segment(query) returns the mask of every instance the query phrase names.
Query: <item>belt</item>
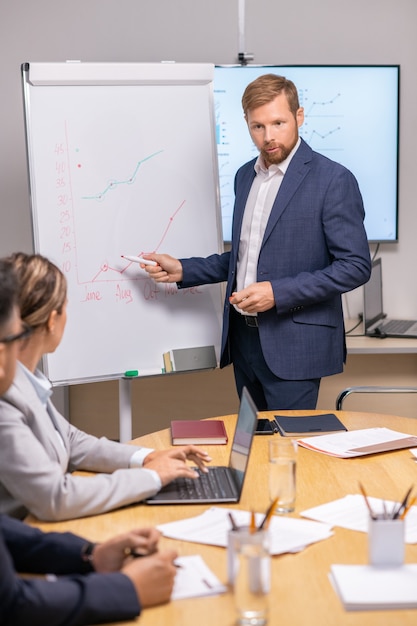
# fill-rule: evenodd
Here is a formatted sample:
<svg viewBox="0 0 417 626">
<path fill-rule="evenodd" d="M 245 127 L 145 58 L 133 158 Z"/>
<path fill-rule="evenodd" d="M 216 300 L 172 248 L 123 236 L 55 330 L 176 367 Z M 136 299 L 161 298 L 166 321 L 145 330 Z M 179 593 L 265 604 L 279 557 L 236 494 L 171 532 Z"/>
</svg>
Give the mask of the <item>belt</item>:
<svg viewBox="0 0 417 626">
<path fill-rule="evenodd" d="M 238 314 L 245 322 L 246 326 L 253 328 L 258 328 L 258 320 L 257 316 L 251 316 Z"/>
<path fill-rule="evenodd" d="M 258 328 L 259 326 L 258 321 L 258 317 L 256 316 L 252 316 L 241 314 L 232 306 L 231 309 L 234 316 L 243 321 L 247 327 L 254 328 Z"/>
</svg>

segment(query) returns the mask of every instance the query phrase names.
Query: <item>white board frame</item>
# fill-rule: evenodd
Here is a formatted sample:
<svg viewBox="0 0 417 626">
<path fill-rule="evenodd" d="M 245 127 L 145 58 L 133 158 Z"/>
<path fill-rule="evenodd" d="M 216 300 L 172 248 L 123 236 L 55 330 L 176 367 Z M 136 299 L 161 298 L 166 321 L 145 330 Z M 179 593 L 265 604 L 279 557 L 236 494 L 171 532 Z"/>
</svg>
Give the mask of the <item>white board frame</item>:
<svg viewBox="0 0 417 626">
<path fill-rule="evenodd" d="M 152 95 L 155 100 L 155 119 L 148 120 L 149 125 L 160 123 L 162 103 L 158 103 L 158 94 L 167 101 L 166 114 L 172 116 L 164 131 L 167 138 L 169 157 L 157 163 L 158 149 L 150 151 L 152 132 L 142 156 L 156 157 L 146 176 L 160 179 L 160 187 L 153 185 L 155 196 L 183 176 L 178 186 L 180 194 L 192 196 L 177 231 L 165 247 L 144 250 L 170 253 L 178 257 L 203 256 L 224 251 L 221 225 L 213 95 L 214 66 L 209 64 L 144 63 L 25 63 L 22 67 L 26 135 L 34 245 L 35 251 L 47 256 L 65 271 L 68 281 L 68 321 L 63 340 L 57 351 L 43 359 L 45 372 L 55 386 L 121 378 L 127 370 L 138 370 L 140 376 L 163 374 L 163 352 L 178 348 L 214 345 L 219 358 L 224 291 L 222 285 L 201 286 L 193 290 L 176 290 L 176 285 L 157 287 L 138 266 L 129 268 L 123 279 L 129 287 L 121 288 L 117 304 L 113 288 L 94 289 L 97 283 L 89 273 L 92 288 L 86 291 L 83 281 L 74 277 L 89 261 L 87 253 L 81 263 L 81 242 L 89 233 L 88 222 L 81 228 L 75 217 L 80 211 L 74 183 L 69 182 L 78 175 L 74 159 L 74 145 L 66 142 L 64 129 L 56 128 L 75 109 L 71 125 L 84 124 L 84 132 L 78 132 L 77 139 L 80 144 L 98 115 L 118 89 L 137 90 Z M 170 212 L 165 213 L 151 194 L 145 220 L 160 219 L 167 228 L 172 226 L 179 204 L 174 202 Z M 61 179 L 70 209 L 70 234 L 61 242 L 59 191 L 53 188 Z M 94 156 L 98 161 L 103 151 L 99 144 L 99 130 L 107 118 L 109 128 L 114 121 L 107 112 L 92 133 L 97 144 Z M 141 251 L 130 243 L 119 246 L 121 254 L 137 254 Z M 110 139 L 109 148 L 121 154 L 123 141 L 115 145 L 118 127 Z M 95 87 L 103 90 L 103 107 L 97 106 Z M 63 159 L 54 157 L 52 142 L 63 149 Z M 123 294 L 129 292 L 133 298 L 127 315 Z M 151 311 L 145 292 L 152 294 L 154 288 L 156 294 Z M 195 95 L 198 105 L 187 111 L 187 101 Z M 124 112 L 120 113 L 115 105 L 114 114 L 122 126 Z M 140 118 L 141 110 L 126 110 L 136 124 L 135 112 Z M 194 153 L 189 147 L 193 134 L 197 145 Z M 99 254 L 99 239 L 90 246 Z M 124 231 L 138 230 L 138 221 Z M 117 271 L 126 271 L 120 259 Z M 147 353 L 142 363 L 140 354 L 146 347 Z M 164 170 L 171 163 L 176 173 Z M 129 346 L 136 342 L 132 355 Z M 177 115 L 184 105 L 183 116 Z M 86 113 L 80 100 L 86 103 Z M 138 235 L 138 247 L 143 245 Z M 117 327 L 120 336 L 114 338 Z M 88 110 L 90 99 L 95 101 Z M 104 175 L 103 185 L 109 184 Z M 178 149 L 179 159 L 174 158 Z"/>
</svg>

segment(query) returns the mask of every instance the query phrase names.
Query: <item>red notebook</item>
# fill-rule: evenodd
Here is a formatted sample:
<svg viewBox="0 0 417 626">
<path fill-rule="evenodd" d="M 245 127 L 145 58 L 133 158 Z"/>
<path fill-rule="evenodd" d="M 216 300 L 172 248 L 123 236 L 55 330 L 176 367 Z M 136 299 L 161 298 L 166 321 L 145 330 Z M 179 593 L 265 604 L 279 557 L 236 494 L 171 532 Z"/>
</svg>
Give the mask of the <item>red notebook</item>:
<svg viewBox="0 0 417 626">
<path fill-rule="evenodd" d="M 183 445 L 194 444 L 198 445 L 205 444 L 227 444 L 228 438 L 223 420 L 171 420 L 171 436 L 173 445 Z"/>
</svg>

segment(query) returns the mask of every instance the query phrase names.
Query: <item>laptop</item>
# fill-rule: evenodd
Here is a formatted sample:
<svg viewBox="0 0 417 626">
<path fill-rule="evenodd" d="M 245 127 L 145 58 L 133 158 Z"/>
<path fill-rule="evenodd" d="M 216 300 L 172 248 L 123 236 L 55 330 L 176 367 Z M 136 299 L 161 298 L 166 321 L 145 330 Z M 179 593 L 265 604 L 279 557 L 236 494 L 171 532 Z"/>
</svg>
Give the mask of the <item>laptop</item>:
<svg viewBox="0 0 417 626">
<path fill-rule="evenodd" d="M 145 501 L 148 505 L 172 504 L 231 503 L 237 503 L 240 499 L 247 469 L 250 451 L 257 422 L 257 409 L 247 389 L 243 388 L 236 427 L 232 443 L 228 466 L 208 466 L 208 474 L 202 472 L 197 468 L 200 477 L 196 479 L 188 478 L 178 478 L 162 488 L 159 492 Z"/>
<path fill-rule="evenodd" d="M 417 320 L 392 319 L 387 317 L 383 310 L 382 277 L 382 266 L 381 259 L 377 258 L 373 263 L 370 280 L 364 286 L 364 323 L 365 335 L 382 338 L 388 337 L 417 338 Z"/>
</svg>

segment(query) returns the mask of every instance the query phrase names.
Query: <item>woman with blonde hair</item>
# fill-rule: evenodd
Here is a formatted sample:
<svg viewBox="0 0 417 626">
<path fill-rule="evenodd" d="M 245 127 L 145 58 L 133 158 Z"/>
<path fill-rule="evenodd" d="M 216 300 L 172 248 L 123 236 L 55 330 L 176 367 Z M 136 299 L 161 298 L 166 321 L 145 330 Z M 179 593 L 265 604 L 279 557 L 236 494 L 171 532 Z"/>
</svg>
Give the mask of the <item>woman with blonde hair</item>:
<svg viewBox="0 0 417 626">
<path fill-rule="evenodd" d="M 192 445 L 160 451 L 119 443 L 89 435 L 71 425 L 55 408 L 50 399 L 52 391 L 50 382 L 37 367 L 42 355 L 55 351 L 59 345 L 66 325 L 67 289 L 65 277 L 56 265 L 40 254 L 15 253 L 7 260 L 18 277 L 21 318 L 31 331 L 29 337 L 21 342 L 18 366 L 13 384 L 0 400 L 0 512 L 23 518 L 29 511 L 40 519 L 53 521 L 96 514 L 139 501 L 153 495 L 163 486 L 179 476 L 197 478 L 197 473 L 185 462 L 190 459 L 206 472 L 205 462 L 210 460 L 207 453 Z M 74 475 L 74 470 L 84 470 L 97 473 L 89 478 Z"/>
</svg>

